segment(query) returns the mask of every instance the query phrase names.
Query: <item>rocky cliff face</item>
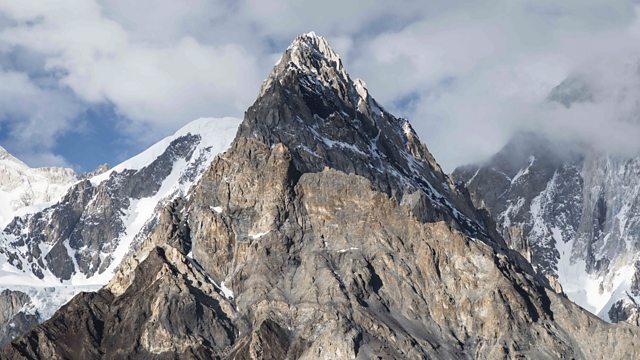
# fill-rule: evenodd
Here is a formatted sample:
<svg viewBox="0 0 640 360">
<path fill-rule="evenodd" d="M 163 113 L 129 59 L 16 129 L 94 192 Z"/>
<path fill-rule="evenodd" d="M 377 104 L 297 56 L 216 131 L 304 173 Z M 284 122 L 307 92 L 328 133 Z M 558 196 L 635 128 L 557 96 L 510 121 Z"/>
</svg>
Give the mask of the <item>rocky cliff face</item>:
<svg viewBox="0 0 640 360">
<path fill-rule="evenodd" d="M 74 319 L 59 313 L 37 330 L 41 346 L 34 347 L 23 340 L 16 340 L 4 354 L 13 358 L 66 359 L 115 358 L 128 358 L 133 354 L 147 358 L 169 353 L 179 353 L 198 358 L 212 358 L 218 354 L 209 349 L 214 346 L 223 347 L 230 345 L 235 337 L 228 314 L 232 313 L 230 306 L 220 302 L 220 297 L 201 273 L 197 272 L 186 258 L 173 248 L 155 248 L 135 271 L 135 279 L 125 292 L 116 297 L 106 289 L 93 293 L 83 293 L 74 298 L 62 311 L 75 313 Z M 128 334 L 144 334 L 132 341 Z M 75 318 L 83 318 L 82 322 L 75 321 Z M 188 334 L 181 331 L 190 329 Z M 202 339 L 208 340 L 204 345 Z"/>
<path fill-rule="evenodd" d="M 456 170 L 453 175 L 468 186 L 476 204 L 490 211 L 513 248 L 523 250 L 525 243 L 532 254 L 532 263 L 537 270 L 558 280 L 569 297 L 580 305 L 607 320 L 616 321 L 622 317 L 609 315 L 619 301 L 624 300 L 630 307 L 629 299 L 639 300 L 638 281 L 640 275 L 637 264 L 640 257 L 640 158 L 622 158 L 580 148 L 567 156 L 566 147 L 561 151 L 554 144 L 534 134 L 521 134 L 485 164 L 467 166 Z"/>
<path fill-rule="evenodd" d="M 63 304 L 80 291 L 96 290 L 107 283 L 126 254 L 136 248 L 157 222 L 157 208 L 177 197 L 182 196 L 200 177 L 215 155 L 227 147 L 233 138 L 240 120 L 227 118 L 196 120 L 141 154 L 109 170 L 104 169 L 75 183 L 58 202 L 39 212 L 15 218 L 0 235 L 0 261 L 3 265 L 0 275 L 0 287 L 21 291 L 29 298 L 29 313 L 42 321 L 47 319 Z M 0 326 L 7 326 L 7 322 L 0 321 Z"/>
<path fill-rule="evenodd" d="M 310 35 L 297 38 L 285 52 L 261 88 L 259 98 L 248 110 L 238 132 L 238 138 L 254 139 L 265 144 L 283 144 L 291 154 L 294 167 L 298 172 L 318 172 L 326 167 L 362 176 L 370 180 L 375 188 L 409 205 L 416 215 L 427 221 L 444 220 L 456 227 L 471 232 L 478 237 L 487 239 L 493 226 L 485 223 L 489 220 L 474 209 L 466 193 L 460 189 L 444 174 L 425 145 L 421 143 L 408 121 L 392 116 L 372 98 L 362 80 L 352 80 L 344 69 L 341 59 L 336 55 L 323 38 Z"/>
<path fill-rule="evenodd" d="M 24 334 L 27 331 L 34 327 L 38 324 L 38 315 L 29 310 L 30 298 L 26 293 L 5 289 L 0 294 L 0 342 L 7 343 L 13 339 Z"/>
</svg>

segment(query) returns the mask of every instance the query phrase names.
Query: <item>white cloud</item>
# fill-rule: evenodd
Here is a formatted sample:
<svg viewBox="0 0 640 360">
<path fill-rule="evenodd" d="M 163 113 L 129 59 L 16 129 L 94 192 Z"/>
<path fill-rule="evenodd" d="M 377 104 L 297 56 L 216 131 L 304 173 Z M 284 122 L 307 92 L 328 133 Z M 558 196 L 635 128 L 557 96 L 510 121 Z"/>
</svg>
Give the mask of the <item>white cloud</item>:
<svg viewBox="0 0 640 360">
<path fill-rule="evenodd" d="M 623 79 L 640 84 L 628 62 L 638 64 L 640 53 L 635 49 L 638 42 L 637 17 L 633 10 L 633 2 L 616 1 L 605 4 L 597 2 L 525 2 L 491 1 L 461 6 L 458 10 L 445 12 L 435 19 L 420 19 L 405 28 L 380 35 L 358 46 L 359 57 L 351 61 L 359 75 L 367 80 L 373 94 L 378 96 L 383 104 L 401 104 L 393 109 L 410 117 L 418 132 L 448 171 L 461 164 L 486 158 L 501 148 L 515 131 L 526 129 L 541 130 L 555 137 L 576 139 L 610 151 L 638 151 L 640 145 L 631 141 L 619 141 L 612 147 L 610 139 L 625 138 L 629 140 L 640 135 L 640 126 L 615 123 L 618 118 L 638 117 L 640 112 L 634 108 L 622 115 L 621 108 L 633 107 L 633 103 L 612 94 L 596 97 L 596 104 L 568 108 L 548 106 L 545 101 L 549 91 L 567 77 L 577 73 L 587 74 L 600 89 L 610 93 L 629 92 L 633 85 L 624 83 Z M 592 110 L 579 112 L 580 108 L 590 106 Z M 607 126 L 607 131 L 595 131 L 601 126 Z"/>
<path fill-rule="evenodd" d="M 60 85 L 69 87 L 81 99 L 90 103 L 103 102 L 113 103 L 122 114 L 131 120 L 127 128 L 133 130 L 142 128 L 156 130 L 151 136 L 157 136 L 177 127 L 190 119 L 208 115 L 240 114 L 253 98 L 260 79 L 256 70 L 255 55 L 245 51 L 242 46 L 234 44 L 215 46 L 202 44 L 192 37 L 184 36 L 167 43 L 135 42 L 122 25 L 105 17 L 100 5 L 91 1 L 68 0 L 56 2 L 31 1 L 3 3 L 0 9 L 21 22 L 17 25 L 6 29 L 0 34 L 0 39 L 6 44 L 28 48 L 46 56 L 46 70 L 60 72 Z"/>
<path fill-rule="evenodd" d="M 23 80 L 46 95 L 44 103 L 24 101 L 31 112 L 22 114 L 22 118 L 37 119 L 34 108 L 48 109 L 47 104 L 57 100 L 64 105 L 60 110 L 44 144 L 50 144 L 73 123 L 74 106 L 110 103 L 122 117 L 117 120 L 126 135 L 146 143 L 198 116 L 240 115 L 255 98 L 261 79 L 265 77 L 277 56 L 297 34 L 312 30 L 326 36 L 343 57 L 350 73 L 366 80 L 373 95 L 389 108 L 409 117 L 422 137 L 446 169 L 486 157 L 503 145 L 515 130 L 534 128 L 562 137 L 571 137 L 606 145 L 606 136 L 616 138 L 616 148 L 637 149 L 629 139 L 637 134 L 637 127 L 628 121 L 637 116 L 635 101 L 639 79 L 631 75 L 640 53 L 634 50 L 640 37 L 640 27 L 634 1 L 617 0 L 604 3 L 596 0 L 538 1 L 405 1 L 400 3 L 377 0 L 369 2 L 339 1 L 246 0 L 242 1 L 104 0 L 15 1 L 0 0 L 0 59 L 21 49 L 38 55 L 45 69 L 4 69 L 23 73 Z M 567 77 L 579 73 L 588 78 L 594 89 L 596 103 L 565 108 L 549 106 L 544 101 L 551 88 Z M 30 79 L 32 71 L 51 75 Z M 608 132 L 596 130 L 606 125 Z"/>
<path fill-rule="evenodd" d="M 25 74 L 14 72 L 0 71 L 0 126 L 7 135 L 8 139 L 5 145 L 15 150 L 17 156 L 35 166 L 54 165 L 67 165 L 64 159 L 51 153 L 50 149 L 54 146 L 54 139 L 63 132 L 69 129 L 71 121 L 81 109 L 79 104 L 72 97 L 61 92 L 44 89 L 36 85 Z"/>
</svg>

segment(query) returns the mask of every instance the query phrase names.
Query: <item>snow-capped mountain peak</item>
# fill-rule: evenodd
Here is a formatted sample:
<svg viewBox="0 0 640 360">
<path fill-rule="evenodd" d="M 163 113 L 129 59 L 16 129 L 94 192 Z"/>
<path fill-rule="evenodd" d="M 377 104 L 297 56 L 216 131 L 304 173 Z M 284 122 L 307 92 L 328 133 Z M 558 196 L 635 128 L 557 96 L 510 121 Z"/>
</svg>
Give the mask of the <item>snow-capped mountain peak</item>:
<svg viewBox="0 0 640 360">
<path fill-rule="evenodd" d="M 0 227 L 4 227 L 15 217 L 38 211 L 59 200 L 71 185 L 77 181 L 77 175 L 72 169 L 51 167 L 32 168 L 11 154 L 7 150 L 0 146 Z"/>
<path fill-rule="evenodd" d="M 28 165 L 18 159 L 8 152 L 4 147 L 0 146 L 0 160 L 4 163 L 9 163 L 17 167 L 23 168 L 24 169 L 28 168 Z"/>
<path fill-rule="evenodd" d="M 211 148 L 211 153 L 216 154 L 220 153 L 228 146 L 228 142 L 223 140 L 228 138 L 229 134 L 235 134 L 240 120 L 235 118 L 227 117 L 222 118 L 203 118 L 197 119 L 187 124 L 178 130 L 173 134 L 160 140 L 142 152 L 104 172 L 95 176 L 90 179 L 92 183 L 98 184 L 109 178 L 112 174 L 121 172 L 125 170 L 139 170 L 147 166 L 163 154 L 173 141 L 190 134 L 202 137 L 196 152 L 199 153 L 204 149 Z"/>
<path fill-rule="evenodd" d="M 606 320 L 619 320 L 624 317 L 619 314 L 610 315 L 611 311 L 621 311 L 632 305 L 621 306 L 619 301 L 640 298 L 640 158 L 614 156 L 587 148 L 570 154 L 542 136 L 534 134 L 519 134 L 498 153 L 485 163 L 456 169 L 454 176 L 467 185 L 474 195 L 475 205 L 487 208 L 501 227 L 505 237 L 513 248 L 522 252 L 530 252 L 533 266 L 541 273 L 558 280 L 563 290 L 572 301 Z M 571 148 L 580 149 L 574 144 L 565 144 L 564 149 Z"/>
<path fill-rule="evenodd" d="M 316 35 L 314 31 L 299 36 L 294 40 L 287 50 L 285 55 L 289 54 L 289 58 L 292 63 L 299 67 L 308 69 L 312 71 L 319 71 L 322 66 L 330 66 L 336 69 L 342 75 L 346 78 L 348 75 L 345 70 L 341 59 L 337 53 L 332 49 L 327 41 L 324 37 Z"/>
<path fill-rule="evenodd" d="M 233 140 L 240 120 L 233 118 L 202 118 L 189 123 L 172 135 L 161 140 L 141 153 L 107 171 L 72 184 L 58 202 L 43 210 L 14 219 L 0 235 L 0 287 L 21 291 L 29 295 L 31 313 L 38 312 L 42 321 L 78 291 L 97 289 L 109 281 L 125 255 L 136 248 L 155 224 L 158 214 L 156 210 L 179 196 L 184 196 L 192 185 L 197 181 L 216 155 L 226 149 Z M 47 175 L 47 170 L 34 169 Z"/>
<path fill-rule="evenodd" d="M 237 136 L 252 138 L 270 145 L 284 144 L 292 154 L 294 162 L 301 172 L 319 172 L 326 167 L 363 176 L 371 180 L 373 186 L 384 192 L 402 199 L 413 208 L 417 216 L 425 220 L 448 219 L 456 226 L 473 232 L 477 238 L 487 239 L 492 226 L 486 226 L 466 197 L 444 173 L 424 144 L 420 142 L 416 133 L 406 119 L 396 117 L 387 111 L 372 98 L 363 80 L 353 80 L 346 71 L 339 56 L 331 49 L 325 39 L 314 34 L 304 34 L 294 40 L 263 84 L 257 100 L 248 110 Z"/>
<path fill-rule="evenodd" d="M 297 37 L 285 51 L 267 79 L 265 81 L 260 92 L 260 96 L 264 95 L 265 91 L 269 88 L 274 81 L 281 83 L 286 82 L 285 78 L 292 76 L 301 78 L 305 85 L 311 88 L 324 87 L 329 88 L 333 88 L 339 91 L 349 90 L 353 89 L 353 83 L 345 69 L 341 59 L 331 48 L 325 38 L 314 33 L 310 32 Z"/>
</svg>

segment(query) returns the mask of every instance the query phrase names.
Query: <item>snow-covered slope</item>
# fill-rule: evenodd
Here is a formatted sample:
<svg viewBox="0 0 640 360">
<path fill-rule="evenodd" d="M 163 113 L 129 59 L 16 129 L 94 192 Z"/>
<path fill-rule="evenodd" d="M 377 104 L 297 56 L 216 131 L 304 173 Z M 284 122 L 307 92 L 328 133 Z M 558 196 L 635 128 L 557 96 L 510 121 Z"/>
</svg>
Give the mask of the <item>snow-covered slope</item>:
<svg viewBox="0 0 640 360">
<path fill-rule="evenodd" d="M 32 168 L 10 154 L 0 146 L 0 228 L 6 226 L 14 217 L 23 215 L 41 210 L 54 203 L 62 197 L 73 183 L 77 181 L 77 176 L 73 170 L 66 168 L 47 167 L 39 168 Z"/>
<path fill-rule="evenodd" d="M 170 136 L 168 136 L 154 144 L 141 153 L 90 179 L 93 184 L 98 184 L 106 180 L 114 173 L 121 172 L 125 170 L 139 170 L 147 166 L 163 154 L 173 141 L 179 138 L 190 134 L 199 136 L 202 138 L 198 145 L 198 147 L 194 153 L 202 155 L 209 154 L 205 162 L 196 162 L 205 166 L 213 157 L 227 148 L 233 139 L 241 120 L 236 118 L 225 117 L 223 118 L 201 118 L 193 121 L 183 127 Z M 197 165 L 194 161 L 193 165 Z"/>
<path fill-rule="evenodd" d="M 197 181 L 216 155 L 227 148 L 235 136 L 240 120 L 233 118 L 203 118 L 192 122 L 138 155 L 116 166 L 111 170 L 79 182 L 72 186 L 59 202 L 39 212 L 17 218 L 8 225 L 0 236 L 0 287 L 21 291 L 28 294 L 32 301 L 24 307 L 25 311 L 39 314 L 41 320 L 45 320 L 58 308 L 78 292 L 99 288 L 108 282 L 125 255 L 137 246 L 153 227 L 157 216 L 156 210 L 178 196 L 185 195 L 188 189 Z"/>
<path fill-rule="evenodd" d="M 530 252 L 533 265 L 542 273 L 558 279 L 568 297 L 586 309 L 608 321 L 619 321 L 627 318 L 617 313 L 640 299 L 640 157 L 618 157 L 587 149 L 581 149 L 572 155 L 558 150 L 555 145 L 539 136 L 531 134 L 520 134 L 500 152 L 484 164 L 468 166 L 456 170 L 453 176 L 467 184 L 477 205 L 489 209 L 511 246 L 524 253 Z"/>
</svg>

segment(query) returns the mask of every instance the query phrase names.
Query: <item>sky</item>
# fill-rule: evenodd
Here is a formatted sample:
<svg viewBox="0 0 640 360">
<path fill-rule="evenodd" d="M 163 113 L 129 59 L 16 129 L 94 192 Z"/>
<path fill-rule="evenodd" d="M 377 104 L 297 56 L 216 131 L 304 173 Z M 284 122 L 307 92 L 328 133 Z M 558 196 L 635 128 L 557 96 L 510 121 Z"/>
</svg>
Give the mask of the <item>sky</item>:
<svg viewBox="0 0 640 360">
<path fill-rule="evenodd" d="M 536 130 L 558 138 L 575 140 L 609 152 L 636 155 L 640 149 L 640 9 L 638 1 L 605 1 L 583 0 L 390 1 L 180 0 L 0 0 L 0 144 L 31 166 L 66 166 L 86 172 L 103 163 L 118 164 L 197 117 L 242 116 L 245 109 L 254 101 L 261 83 L 288 44 L 299 34 L 312 31 L 324 36 L 341 56 L 350 76 L 363 79 L 374 97 L 390 112 L 408 118 L 445 170 L 485 159 L 500 149 L 516 131 Z M 590 100 L 566 105 L 548 101 L 551 90 L 567 79 L 576 79 L 588 89 Z"/>
</svg>

